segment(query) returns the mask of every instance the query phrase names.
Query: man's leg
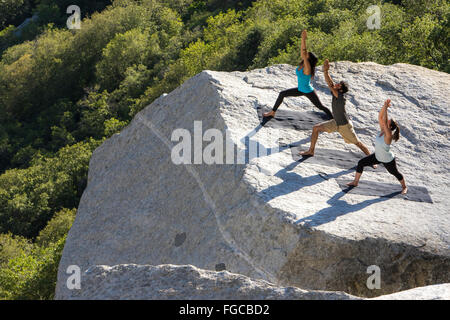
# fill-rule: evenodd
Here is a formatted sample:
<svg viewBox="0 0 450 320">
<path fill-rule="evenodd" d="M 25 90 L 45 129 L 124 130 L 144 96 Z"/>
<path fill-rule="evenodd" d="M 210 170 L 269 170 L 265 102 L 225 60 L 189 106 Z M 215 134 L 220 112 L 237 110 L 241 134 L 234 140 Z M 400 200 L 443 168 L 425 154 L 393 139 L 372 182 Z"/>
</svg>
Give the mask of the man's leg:
<svg viewBox="0 0 450 320">
<path fill-rule="evenodd" d="M 371 154 L 367 146 L 361 142 L 358 138 L 351 122 L 350 121 L 347 125 L 339 126 L 338 130 L 341 135 L 346 143 L 354 144 L 363 151 L 366 156 L 370 155 Z M 372 166 L 375 170 L 377 168 L 377 164 L 373 164 Z"/>
<path fill-rule="evenodd" d="M 300 96 L 305 94 L 299 91 L 298 92 L 298 88 L 293 88 L 291 89 L 285 90 L 279 93 L 279 95 L 272 110 L 273 111 L 268 112 L 263 114 L 263 117 L 274 117 L 276 112 L 278 108 L 286 97 L 291 97 Z"/>
<path fill-rule="evenodd" d="M 326 132 L 330 133 L 336 131 L 337 127 L 334 119 L 318 124 L 314 126 L 312 131 L 310 147 L 308 151 L 301 152 L 298 154 L 305 156 L 314 156 L 315 148 L 320 132 Z"/>
<path fill-rule="evenodd" d="M 315 146 L 317 142 L 320 131 L 321 132 L 326 131 L 319 125 L 315 125 L 313 128 L 312 132 L 311 139 L 310 147 L 308 151 L 301 152 L 298 154 L 305 156 L 314 156 Z"/>
<path fill-rule="evenodd" d="M 364 144 L 360 141 L 358 141 L 355 145 L 361 149 L 364 153 L 364 154 L 369 155 L 370 155 L 370 152 L 366 145 Z"/>
</svg>

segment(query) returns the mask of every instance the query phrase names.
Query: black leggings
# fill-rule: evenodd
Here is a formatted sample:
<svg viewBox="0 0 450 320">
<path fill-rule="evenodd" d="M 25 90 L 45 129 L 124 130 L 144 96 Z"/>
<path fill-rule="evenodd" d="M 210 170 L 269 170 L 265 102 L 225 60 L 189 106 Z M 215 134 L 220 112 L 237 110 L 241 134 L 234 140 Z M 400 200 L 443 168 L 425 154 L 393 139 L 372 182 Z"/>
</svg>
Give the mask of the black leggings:
<svg viewBox="0 0 450 320">
<path fill-rule="evenodd" d="M 278 97 L 274 106 L 272 110 L 276 111 L 283 101 L 284 97 L 290 97 L 305 96 L 318 108 L 327 114 L 327 115 L 330 119 L 334 119 L 333 118 L 331 111 L 322 104 L 317 95 L 315 91 L 308 93 L 304 93 L 298 90 L 298 88 L 293 88 L 281 92 Z"/>
<path fill-rule="evenodd" d="M 388 172 L 395 176 L 399 181 L 403 181 L 403 175 L 398 171 L 395 159 L 395 157 L 392 161 L 387 163 L 381 162 L 376 159 L 375 154 L 372 154 L 362 159 L 358 162 L 358 165 L 356 170 L 358 173 L 362 173 L 365 166 L 371 166 L 373 165 L 382 163 L 384 165 Z"/>
</svg>

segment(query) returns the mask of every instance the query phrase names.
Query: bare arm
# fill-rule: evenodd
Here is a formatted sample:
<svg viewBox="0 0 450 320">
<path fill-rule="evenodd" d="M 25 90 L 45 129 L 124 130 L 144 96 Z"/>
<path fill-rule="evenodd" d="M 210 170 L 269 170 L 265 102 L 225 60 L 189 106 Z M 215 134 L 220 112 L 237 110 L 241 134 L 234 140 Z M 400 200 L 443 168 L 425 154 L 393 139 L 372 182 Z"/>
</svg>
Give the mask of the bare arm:
<svg viewBox="0 0 450 320">
<path fill-rule="evenodd" d="M 303 60 L 304 64 L 304 74 L 306 75 L 310 75 L 311 73 L 311 67 L 308 59 L 309 57 L 306 44 L 307 34 L 306 30 L 303 30 L 302 34 L 301 47 L 301 56 Z"/>
<path fill-rule="evenodd" d="M 384 134 L 384 139 L 386 143 L 387 144 L 391 144 L 392 140 L 392 133 L 388 125 L 388 115 L 387 110 L 390 106 L 391 100 L 389 99 L 385 101 L 384 105 L 380 111 L 379 114 L 379 124 L 381 129 Z"/>
<path fill-rule="evenodd" d="M 334 83 L 331 78 L 329 74 L 329 62 L 327 58 L 324 62 L 324 64 L 323 68 L 325 80 L 327 83 L 333 95 L 337 98 L 338 96 L 338 90 L 334 88 Z"/>
</svg>

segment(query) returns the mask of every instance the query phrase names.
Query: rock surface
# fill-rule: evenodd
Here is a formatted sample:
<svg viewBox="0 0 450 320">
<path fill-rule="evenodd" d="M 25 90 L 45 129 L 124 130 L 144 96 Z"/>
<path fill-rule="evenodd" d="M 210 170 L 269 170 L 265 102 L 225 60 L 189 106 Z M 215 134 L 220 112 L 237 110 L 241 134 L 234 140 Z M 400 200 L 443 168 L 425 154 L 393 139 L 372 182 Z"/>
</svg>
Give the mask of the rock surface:
<svg viewBox="0 0 450 320">
<path fill-rule="evenodd" d="M 88 269 L 83 275 L 80 290 L 72 290 L 70 299 L 80 300 L 358 300 L 363 299 L 343 292 L 311 291 L 304 290 L 294 287 L 279 287 L 264 280 L 256 280 L 245 276 L 224 271 L 219 272 L 200 269 L 190 265 L 179 266 L 175 265 L 161 265 L 157 266 L 143 265 L 118 265 L 116 266 L 95 266 Z M 418 288 L 378 297 L 372 299 L 379 300 L 450 300 L 450 284 L 443 284 Z"/>
<path fill-rule="evenodd" d="M 400 292 L 394 294 L 386 295 L 374 298 L 371 300 L 450 300 L 450 285 L 448 282 L 447 284 L 433 285 L 424 287 L 416 288 Z"/>
<path fill-rule="evenodd" d="M 384 66 L 372 63 L 333 62 L 330 72 L 334 80 L 347 80 L 351 88 L 347 98 L 347 110 L 355 127 L 366 129 L 358 137 L 373 150 L 372 142 L 378 131 L 377 115 L 385 99 L 390 98 L 394 104 L 389 113 L 401 124 L 403 137 L 393 147 L 401 171 L 410 185 L 425 186 L 429 191 L 434 203 L 425 203 L 343 193 L 334 178 L 352 179 L 353 171 L 330 166 L 295 162 L 288 147 L 277 150 L 279 140 L 308 148 L 310 132 L 260 127 L 256 108 L 271 109 L 279 91 L 297 86 L 294 66 L 279 65 L 253 71 L 228 73 L 205 71 L 190 79 L 174 91 L 158 99 L 138 114 L 126 129 L 103 143 L 94 153 L 90 163 L 88 185 L 82 197 L 74 224 L 69 233 L 59 268 L 56 298 L 69 298 L 71 294 L 65 285 L 67 266 L 78 265 L 83 270 L 94 265 L 144 264 L 158 265 L 163 264 L 190 265 L 209 270 L 224 270 L 271 282 L 278 286 L 295 286 L 310 290 L 344 291 L 354 295 L 369 297 L 429 285 L 449 282 L 450 259 L 449 170 L 449 115 L 450 75 L 420 67 L 403 64 Z M 194 121 L 202 121 L 203 132 L 212 127 L 230 135 L 229 141 L 241 150 L 257 145 L 264 150 L 271 150 L 270 155 L 253 157 L 245 164 L 210 164 L 175 165 L 171 156 L 172 149 L 180 140 L 170 141 L 175 129 L 188 129 L 194 140 Z M 321 134 L 317 148 L 360 152 L 355 146 L 346 144 L 338 134 Z M 367 289 L 367 267 L 375 264 L 381 268 L 381 290 Z M 314 110 L 308 98 L 286 98 L 281 108 L 302 111 Z M 314 85 L 324 105 L 331 106 L 331 96 L 319 68 Z M 398 183 L 381 167 L 377 172 L 366 171 L 361 179 L 372 181 Z M 243 144 L 246 135 L 251 143 Z"/>
<path fill-rule="evenodd" d="M 358 298 L 342 292 L 308 291 L 292 287 L 278 287 L 266 281 L 251 279 L 245 276 L 224 271 L 219 272 L 203 270 L 190 265 L 181 266 L 171 265 L 150 266 L 146 265 L 118 265 L 113 267 L 105 266 L 95 266 L 87 270 L 82 277 L 81 290 L 72 290 L 70 299 L 95 300 L 143 300 L 244 300 L 346 300 Z"/>
</svg>

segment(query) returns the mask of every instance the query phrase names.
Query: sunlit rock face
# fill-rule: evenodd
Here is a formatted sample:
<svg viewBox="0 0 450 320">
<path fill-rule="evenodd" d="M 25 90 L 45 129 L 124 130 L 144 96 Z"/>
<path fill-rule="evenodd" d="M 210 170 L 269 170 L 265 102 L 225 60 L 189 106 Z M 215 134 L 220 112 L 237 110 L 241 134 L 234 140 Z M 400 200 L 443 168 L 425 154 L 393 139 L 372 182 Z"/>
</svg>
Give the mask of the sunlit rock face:
<svg viewBox="0 0 450 320">
<path fill-rule="evenodd" d="M 347 96 L 347 112 L 360 139 L 373 151 L 373 142 L 379 131 L 378 112 L 387 98 L 393 101 L 388 113 L 400 123 L 402 136 L 392 147 L 400 170 L 409 186 L 425 190 L 430 202 L 397 195 L 400 185 L 381 165 L 377 170 L 366 169 L 360 182 L 385 186 L 385 190 L 374 190 L 372 195 L 343 191 L 339 183 L 353 179 L 354 167 L 364 155 L 356 146 L 346 144 L 339 134 L 321 134 L 316 151 L 323 154 L 314 160 L 296 161 L 297 149 L 308 149 L 311 131 L 308 125 L 296 126 L 294 120 L 280 121 L 276 118 L 261 127 L 259 113 L 271 109 L 280 91 L 296 87 L 295 66 L 279 65 L 247 72 L 222 72 L 204 71 L 142 110 L 124 130 L 104 142 L 94 153 L 90 163 L 88 184 L 82 198 L 60 262 L 56 297 L 64 300 L 74 293 L 67 288 L 68 267 L 75 264 L 83 272 L 92 266 L 129 264 L 150 265 L 189 265 L 216 272 L 225 271 L 267 281 L 279 286 L 294 286 L 307 290 L 343 291 L 356 296 L 372 297 L 418 287 L 449 282 L 450 256 L 450 224 L 448 188 L 449 144 L 448 140 L 450 81 L 448 74 L 404 64 L 384 66 L 373 63 L 338 62 L 331 65 L 330 73 L 335 81 L 346 80 L 351 88 Z M 278 113 L 289 112 L 299 118 L 306 117 L 322 122 L 320 113 L 306 97 L 285 98 Z M 331 109 L 331 95 L 319 67 L 313 84 L 323 104 Z M 374 265 L 380 269 L 380 289 L 368 289 L 368 268 Z M 327 151 L 343 158 L 327 157 Z M 396 196 L 378 196 L 380 192 Z"/>
</svg>

